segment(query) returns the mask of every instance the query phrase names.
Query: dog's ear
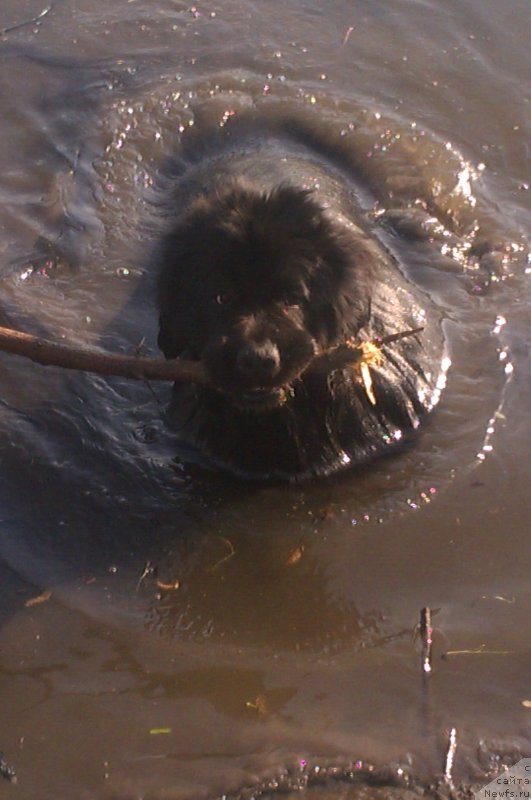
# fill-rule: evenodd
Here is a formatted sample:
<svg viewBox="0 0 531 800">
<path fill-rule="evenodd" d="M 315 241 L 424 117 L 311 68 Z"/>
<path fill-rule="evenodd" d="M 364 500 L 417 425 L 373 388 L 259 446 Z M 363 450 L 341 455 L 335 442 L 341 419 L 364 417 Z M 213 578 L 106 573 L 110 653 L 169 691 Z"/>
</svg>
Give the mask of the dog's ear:
<svg viewBox="0 0 531 800">
<path fill-rule="evenodd" d="M 186 343 L 183 338 L 179 336 L 165 315 L 159 316 L 159 324 L 158 345 L 164 354 L 166 358 L 177 358 L 182 354 L 186 347 Z"/>
</svg>

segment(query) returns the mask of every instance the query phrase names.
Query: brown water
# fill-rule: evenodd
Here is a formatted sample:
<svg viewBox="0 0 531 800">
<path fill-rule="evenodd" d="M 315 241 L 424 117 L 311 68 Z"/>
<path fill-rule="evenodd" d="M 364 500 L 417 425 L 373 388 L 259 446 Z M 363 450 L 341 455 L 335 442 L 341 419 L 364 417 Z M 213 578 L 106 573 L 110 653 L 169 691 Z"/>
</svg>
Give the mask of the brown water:
<svg viewBox="0 0 531 800">
<path fill-rule="evenodd" d="M 341 2 L 200 0 L 193 6 L 170 0 L 58 0 L 49 7 L 38 0 L 4 0 L 0 9 L 0 295 L 3 313 L 18 327 L 79 343 L 131 351 L 145 337 L 144 352 L 155 353 L 156 317 L 146 256 L 154 236 L 149 196 L 159 165 L 177 149 L 183 128 L 251 106 L 284 103 L 304 114 L 316 114 L 364 155 L 369 181 L 366 207 L 423 201 L 458 223 L 448 248 L 400 239 L 382 227 L 382 236 L 408 272 L 441 306 L 452 364 L 444 397 L 429 427 L 409 450 L 364 470 L 300 487 L 243 484 L 184 465 L 162 419 L 170 388 L 68 374 L 5 356 L 0 359 L 0 435 L 2 462 L 0 549 L 0 745 L 19 782 L 0 781 L 0 796 L 20 800 L 160 800 L 172 798 L 275 797 L 275 789 L 308 785 L 306 798 L 406 798 L 442 777 L 449 729 L 458 731 L 453 778 L 456 785 L 483 785 L 497 770 L 531 754 L 530 555 L 531 274 L 525 253 L 529 230 L 530 50 L 531 7 L 528 0 L 345 0 Z M 475 219 L 490 236 L 510 244 L 501 273 L 475 272 L 462 256 Z M 434 610 L 433 674 L 422 681 L 416 626 L 423 606 Z M 51 590 L 48 601 L 26 608 L 27 599 Z"/>
</svg>

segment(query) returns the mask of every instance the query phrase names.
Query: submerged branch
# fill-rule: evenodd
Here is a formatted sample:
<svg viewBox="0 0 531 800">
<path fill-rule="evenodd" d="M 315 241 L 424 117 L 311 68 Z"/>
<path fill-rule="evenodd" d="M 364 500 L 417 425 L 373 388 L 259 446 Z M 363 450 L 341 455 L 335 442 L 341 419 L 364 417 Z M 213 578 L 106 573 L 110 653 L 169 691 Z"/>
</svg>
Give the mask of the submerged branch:
<svg viewBox="0 0 531 800">
<path fill-rule="evenodd" d="M 95 349 L 77 348 L 0 326 L 0 350 L 27 358 L 39 364 L 120 377 L 131 379 L 182 382 L 208 383 L 208 376 L 201 362 L 175 359 L 153 358 L 106 353 Z M 306 369 L 316 369 L 328 372 L 354 364 L 363 360 L 367 343 L 356 344 L 347 342 L 315 356 Z M 371 341 L 372 347 L 379 349 L 386 345 L 406 337 L 420 333 L 423 329 L 417 328 Z"/>
</svg>

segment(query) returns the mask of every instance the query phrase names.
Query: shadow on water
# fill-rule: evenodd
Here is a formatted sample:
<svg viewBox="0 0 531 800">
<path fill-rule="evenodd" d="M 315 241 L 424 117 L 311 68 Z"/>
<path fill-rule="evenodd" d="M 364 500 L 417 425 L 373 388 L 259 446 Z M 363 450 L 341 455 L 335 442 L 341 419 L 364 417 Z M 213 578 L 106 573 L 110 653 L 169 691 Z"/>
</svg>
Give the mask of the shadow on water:
<svg viewBox="0 0 531 800">
<path fill-rule="evenodd" d="M 376 207 L 379 234 L 411 278 L 433 297 L 443 316 L 452 366 L 441 407 L 413 446 L 366 469 L 302 486 L 247 484 L 222 477 L 178 457 L 178 443 L 163 423 L 170 388 L 47 370 L 5 355 L 0 364 L 2 622 L 0 672 L 0 747 L 17 770 L 19 785 L 1 787 L 21 799 L 269 797 L 305 788 L 307 797 L 405 798 L 442 778 L 449 728 L 459 731 L 454 781 L 478 784 L 529 753 L 529 615 L 528 499 L 529 285 L 520 260 L 523 211 L 502 180 L 517 182 L 518 167 L 501 149 L 490 180 L 480 181 L 478 148 L 470 162 L 432 133 L 446 122 L 435 106 L 416 106 L 413 76 L 402 58 L 408 29 L 377 74 L 382 86 L 378 102 L 362 103 L 379 62 L 356 32 L 363 25 L 378 44 L 396 22 L 413 24 L 414 2 L 401 15 L 384 3 L 360 3 L 355 21 L 343 6 L 327 16 L 311 3 L 294 3 L 282 12 L 239 3 L 197 8 L 173 3 L 118 3 L 108 13 L 89 2 L 64 4 L 64 17 L 39 26 L 39 49 L 31 38 L 2 42 L 2 145 L 2 307 L 14 326 L 112 350 L 156 351 L 156 317 L 149 254 L 159 224 L 150 201 L 161 165 L 177 152 L 183 130 L 250 107 L 292 106 L 321 119 L 365 168 L 367 214 Z M 433 675 L 422 682 L 416 627 L 421 606 L 434 609 Z M 518 242 L 488 262 L 466 256 L 476 217 L 494 239 Z M 402 100 L 427 121 L 419 131 L 387 100 L 399 65 L 410 91 Z M 443 222 L 422 239 L 418 234 L 415 198 Z M 267 45 L 254 42 L 257 13 L 269 38 Z M 354 36 L 358 67 L 345 59 Z M 423 63 L 430 48 L 425 41 L 416 57 Z M 45 590 L 50 599 L 25 607 Z M 316 46 L 305 54 L 299 36 Z"/>
</svg>

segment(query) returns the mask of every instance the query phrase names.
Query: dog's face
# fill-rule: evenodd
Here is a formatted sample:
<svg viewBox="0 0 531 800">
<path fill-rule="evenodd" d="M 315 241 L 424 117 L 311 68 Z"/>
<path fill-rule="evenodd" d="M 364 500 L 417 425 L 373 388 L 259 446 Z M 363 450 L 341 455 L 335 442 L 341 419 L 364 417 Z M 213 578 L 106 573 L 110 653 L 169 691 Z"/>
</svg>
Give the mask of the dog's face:
<svg viewBox="0 0 531 800">
<path fill-rule="evenodd" d="M 317 353 L 336 343 L 343 333 L 343 321 L 348 310 L 352 329 L 357 314 L 360 326 L 369 309 L 353 276 L 351 249 L 308 193 L 285 186 L 267 195 L 237 185 L 224 194 L 200 198 L 175 230 L 166 237 L 160 255 L 162 270 L 159 288 L 160 320 L 159 345 L 167 357 L 183 356 L 203 361 L 212 387 L 226 395 L 236 407 L 262 412 L 277 408 L 289 398 L 293 385 Z"/>
<path fill-rule="evenodd" d="M 273 408 L 284 403 L 293 383 L 308 365 L 318 349 L 317 343 L 304 324 L 304 314 L 301 303 L 297 303 L 295 298 L 280 294 L 265 303 L 251 296 L 243 297 L 235 293 L 215 300 L 227 307 L 219 310 L 215 329 L 205 346 L 202 357 L 213 386 L 227 394 L 237 406 L 258 411 Z"/>
</svg>

